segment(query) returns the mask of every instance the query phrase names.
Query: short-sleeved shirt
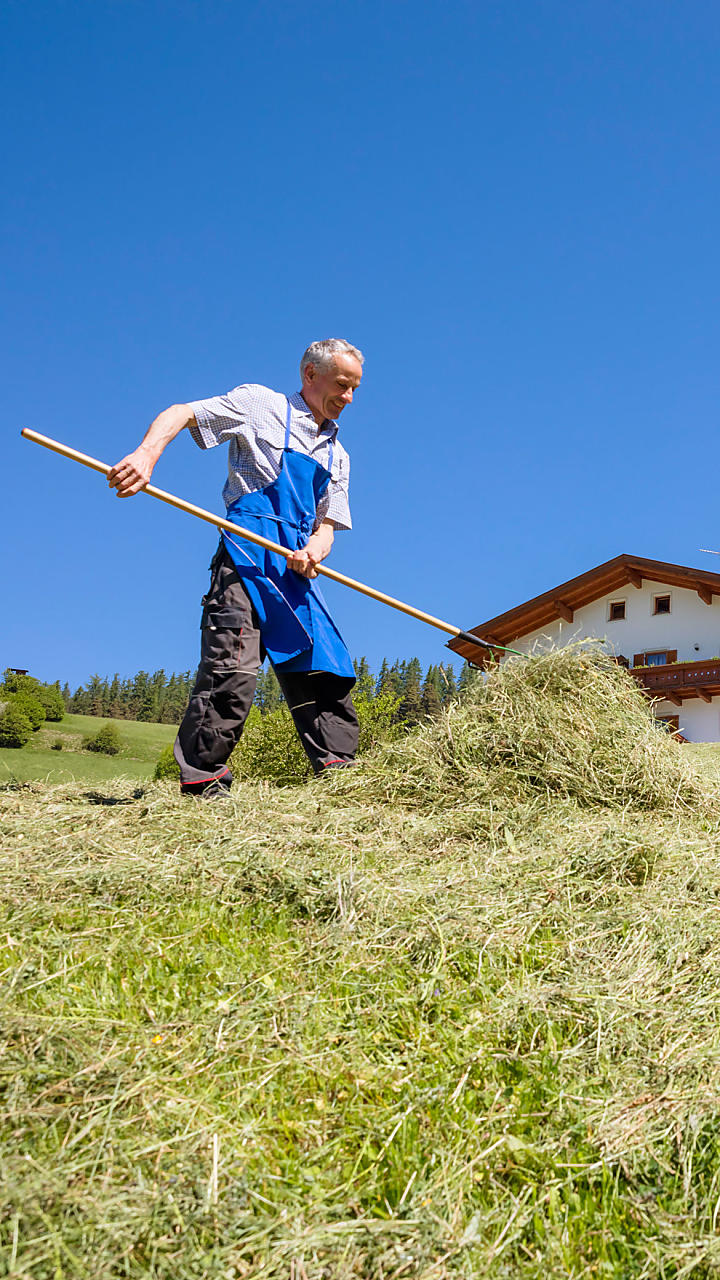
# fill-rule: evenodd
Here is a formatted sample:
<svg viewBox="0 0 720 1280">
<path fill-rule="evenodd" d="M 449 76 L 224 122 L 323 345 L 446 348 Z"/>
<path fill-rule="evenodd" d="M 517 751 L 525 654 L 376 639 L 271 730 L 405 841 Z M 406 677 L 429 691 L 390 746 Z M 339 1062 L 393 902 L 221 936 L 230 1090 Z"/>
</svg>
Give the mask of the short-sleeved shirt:
<svg viewBox="0 0 720 1280">
<path fill-rule="evenodd" d="M 258 384 L 242 384 L 226 394 L 190 403 L 197 425 L 189 427 L 193 438 L 203 450 L 229 442 L 228 477 L 222 494 L 227 507 L 238 498 L 273 483 L 280 471 L 285 437 L 288 397 Z M 290 447 L 306 453 L 327 469 L 332 444 L 331 481 L 325 494 L 318 505 L 315 528 L 324 520 L 331 520 L 337 529 L 350 529 L 352 525 L 348 499 L 350 462 L 347 452 L 337 440 L 338 422 L 327 419 L 319 429 L 311 411 L 299 392 L 290 396 Z"/>
</svg>

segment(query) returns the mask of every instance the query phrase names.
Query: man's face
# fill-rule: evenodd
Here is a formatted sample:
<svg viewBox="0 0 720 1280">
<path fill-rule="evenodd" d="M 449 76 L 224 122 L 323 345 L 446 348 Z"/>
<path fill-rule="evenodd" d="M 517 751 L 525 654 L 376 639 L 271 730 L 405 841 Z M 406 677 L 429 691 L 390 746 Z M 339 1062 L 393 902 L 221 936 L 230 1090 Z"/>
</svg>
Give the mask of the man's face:
<svg viewBox="0 0 720 1280">
<path fill-rule="evenodd" d="M 345 407 L 352 402 L 354 391 L 359 387 L 362 377 L 362 366 L 356 358 L 347 354 L 334 355 L 331 365 L 323 369 L 310 364 L 305 369 L 302 392 L 304 398 L 319 425 L 326 419 L 337 419 Z"/>
</svg>

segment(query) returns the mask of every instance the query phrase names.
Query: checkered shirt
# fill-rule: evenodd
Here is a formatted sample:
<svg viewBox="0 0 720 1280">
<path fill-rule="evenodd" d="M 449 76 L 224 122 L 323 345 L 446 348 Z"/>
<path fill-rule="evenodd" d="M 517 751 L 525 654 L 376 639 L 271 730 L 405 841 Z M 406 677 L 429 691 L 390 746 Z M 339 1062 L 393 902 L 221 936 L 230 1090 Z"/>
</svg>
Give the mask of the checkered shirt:
<svg viewBox="0 0 720 1280">
<path fill-rule="evenodd" d="M 262 385 L 242 384 L 226 394 L 190 403 L 197 425 L 189 427 L 193 438 L 203 450 L 229 442 L 228 477 L 222 494 L 227 507 L 239 497 L 269 485 L 279 475 L 286 428 L 287 397 Z M 320 430 L 300 392 L 291 396 L 290 446 L 312 457 L 323 466 L 328 466 L 330 443 L 334 445 L 330 484 L 317 509 L 315 528 L 324 520 L 331 520 L 337 529 L 350 529 L 352 525 L 348 497 L 350 461 L 347 452 L 337 440 L 338 422 L 327 419 Z"/>
</svg>

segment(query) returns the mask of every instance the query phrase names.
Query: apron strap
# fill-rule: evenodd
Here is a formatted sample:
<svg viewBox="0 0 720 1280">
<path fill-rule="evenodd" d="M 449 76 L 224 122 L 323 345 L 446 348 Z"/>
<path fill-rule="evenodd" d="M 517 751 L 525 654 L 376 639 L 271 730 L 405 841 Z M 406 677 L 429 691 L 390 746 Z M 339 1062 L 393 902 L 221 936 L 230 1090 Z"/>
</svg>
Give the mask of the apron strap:
<svg viewBox="0 0 720 1280">
<path fill-rule="evenodd" d="M 283 449 L 287 451 L 290 447 L 291 406 L 290 399 L 288 397 L 287 401 L 286 426 L 284 444 Z M 327 469 L 332 475 L 332 466 L 334 455 L 334 443 L 331 439 L 329 442 L 329 449 Z"/>
</svg>

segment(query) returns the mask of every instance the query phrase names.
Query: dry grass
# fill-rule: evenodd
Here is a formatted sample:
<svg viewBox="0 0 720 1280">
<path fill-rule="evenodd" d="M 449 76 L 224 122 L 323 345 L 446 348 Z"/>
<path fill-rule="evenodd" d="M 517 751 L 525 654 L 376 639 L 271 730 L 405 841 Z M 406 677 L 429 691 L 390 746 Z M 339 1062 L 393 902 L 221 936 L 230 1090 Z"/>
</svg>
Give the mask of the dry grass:
<svg viewBox="0 0 720 1280">
<path fill-rule="evenodd" d="M 35 1280 L 83 1277 L 286 1277 L 293 1280 L 422 1277 L 702 1277 L 720 1268 L 720 1145 L 715 1117 L 720 1086 L 718 1013 L 720 866 L 714 780 L 654 724 L 630 678 L 597 655 L 564 652 L 505 667 L 466 707 L 371 756 L 356 774 L 337 774 L 302 788 L 247 784 L 225 804 L 182 803 L 169 784 L 156 784 L 137 801 L 124 781 L 94 800 L 79 788 L 19 787 L 3 794 L 4 951 L 1 1274 Z"/>
</svg>

